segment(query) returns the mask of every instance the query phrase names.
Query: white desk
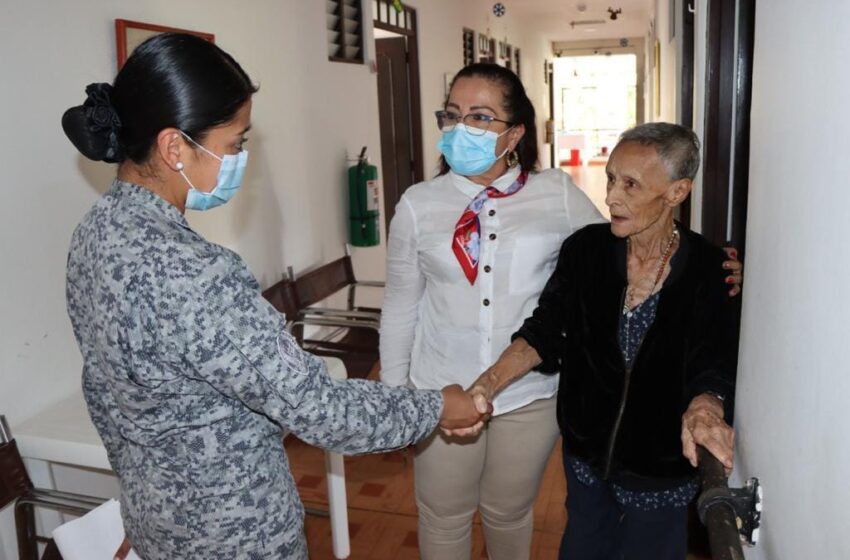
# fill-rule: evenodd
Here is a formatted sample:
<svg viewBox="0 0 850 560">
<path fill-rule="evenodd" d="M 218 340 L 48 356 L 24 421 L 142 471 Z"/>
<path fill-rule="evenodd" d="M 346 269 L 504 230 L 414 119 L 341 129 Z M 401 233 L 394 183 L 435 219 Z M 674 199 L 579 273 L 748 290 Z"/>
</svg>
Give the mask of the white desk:
<svg viewBox="0 0 850 560">
<path fill-rule="evenodd" d="M 26 460 L 30 476 L 37 487 L 56 489 L 52 470 L 54 464 L 111 472 L 105 449 L 89 417 L 82 394 L 78 393 L 52 407 L 36 417 L 11 428 L 22 457 Z M 337 559 L 347 558 L 350 554 L 343 457 L 339 454 L 326 452 L 326 469 L 328 481 L 330 515 L 334 554 Z M 347 374 L 344 364 L 337 358 L 326 358 L 329 374 L 336 379 L 347 379 Z M 63 521 L 58 515 L 52 516 L 47 512 L 40 512 L 44 529 L 49 532 Z M 62 488 L 68 492 L 74 489 Z"/>
</svg>

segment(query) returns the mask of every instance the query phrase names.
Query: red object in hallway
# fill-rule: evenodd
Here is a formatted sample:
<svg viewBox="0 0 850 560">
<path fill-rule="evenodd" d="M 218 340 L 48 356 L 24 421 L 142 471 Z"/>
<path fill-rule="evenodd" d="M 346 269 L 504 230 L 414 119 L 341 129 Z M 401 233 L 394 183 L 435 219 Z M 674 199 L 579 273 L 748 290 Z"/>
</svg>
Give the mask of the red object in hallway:
<svg viewBox="0 0 850 560">
<path fill-rule="evenodd" d="M 571 149 L 571 156 L 568 165 L 573 166 L 577 166 L 582 164 L 580 156 L 580 149 Z"/>
</svg>

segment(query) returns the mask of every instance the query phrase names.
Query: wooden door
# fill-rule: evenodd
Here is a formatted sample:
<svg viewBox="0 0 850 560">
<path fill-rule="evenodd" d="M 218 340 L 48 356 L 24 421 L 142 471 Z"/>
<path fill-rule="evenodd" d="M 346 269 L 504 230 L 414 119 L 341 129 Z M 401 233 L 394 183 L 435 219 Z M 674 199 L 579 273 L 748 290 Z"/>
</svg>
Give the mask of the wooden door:
<svg viewBox="0 0 850 560">
<path fill-rule="evenodd" d="M 407 44 L 408 38 L 404 37 L 375 39 L 378 71 L 378 92 L 382 166 L 382 178 L 384 189 L 384 201 L 387 223 L 392 219 L 396 205 L 407 188 L 423 178 L 416 176 L 414 149 L 412 137 L 411 98 Z"/>
<path fill-rule="evenodd" d="M 702 234 L 717 244 L 730 243 L 743 255 L 746 248 L 745 238 L 748 191 L 750 110 L 756 0 L 739 0 L 732 2 L 714 0 L 709 2 L 705 87 L 706 95 L 703 173 Z"/>
<path fill-rule="evenodd" d="M 694 128 L 694 76 L 695 54 L 694 15 L 687 0 L 676 0 L 676 13 L 681 14 L 682 30 L 682 47 L 680 111 L 680 124 L 688 128 Z M 691 205 L 692 197 L 688 197 L 677 209 L 677 219 L 686 227 L 691 227 Z"/>
</svg>

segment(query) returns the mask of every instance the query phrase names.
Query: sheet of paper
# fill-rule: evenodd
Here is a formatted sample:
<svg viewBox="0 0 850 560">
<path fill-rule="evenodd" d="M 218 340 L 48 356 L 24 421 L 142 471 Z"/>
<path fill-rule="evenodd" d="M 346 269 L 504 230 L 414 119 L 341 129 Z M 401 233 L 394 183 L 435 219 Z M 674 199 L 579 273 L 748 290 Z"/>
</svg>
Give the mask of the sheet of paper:
<svg viewBox="0 0 850 560">
<path fill-rule="evenodd" d="M 121 544 L 125 536 L 119 502 L 112 499 L 83 516 L 62 525 L 53 531 L 52 535 L 62 555 L 65 560 L 113 560 L 115 552 Z M 141 560 L 137 554 L 131 550 L 126 560 Z"/>
</svg>

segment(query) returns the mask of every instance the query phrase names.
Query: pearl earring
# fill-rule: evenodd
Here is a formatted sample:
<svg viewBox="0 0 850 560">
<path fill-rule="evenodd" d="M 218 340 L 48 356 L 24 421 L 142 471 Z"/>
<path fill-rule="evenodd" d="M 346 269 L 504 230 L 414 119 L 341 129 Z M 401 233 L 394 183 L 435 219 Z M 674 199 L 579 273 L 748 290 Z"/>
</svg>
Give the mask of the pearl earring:
<svg viewBox="0 0 850 560">
<path fill-rule="evenodd" d="M 176 167 L 176 168 L 178 171 L 182 171 L 184 167 L 184 164 L 181 162 L 177 162 Z"/>
</svg>

